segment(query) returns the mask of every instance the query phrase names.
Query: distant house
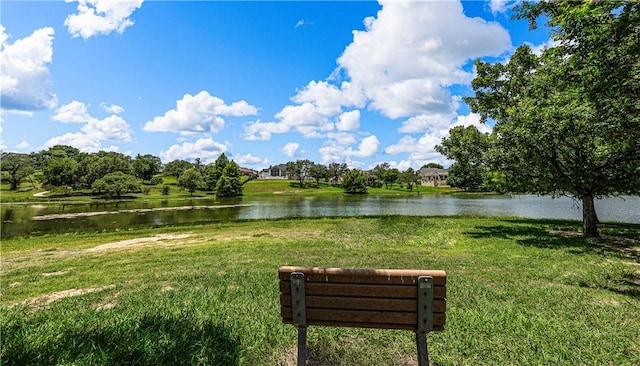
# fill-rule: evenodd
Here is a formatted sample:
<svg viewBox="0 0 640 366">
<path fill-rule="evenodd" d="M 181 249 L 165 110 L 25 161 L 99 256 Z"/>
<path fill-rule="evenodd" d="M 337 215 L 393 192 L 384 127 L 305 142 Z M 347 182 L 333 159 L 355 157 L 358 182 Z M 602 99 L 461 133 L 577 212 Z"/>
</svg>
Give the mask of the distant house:
<svg viewBox="0 0 640 366">
<path fill-rule="evenodd" d="M 239 169 L 241 173 L 242 176 L 247 177 L 252 177 L 257 175 L 258 173 L 258 171 L 252 169 L 241 167 L 239 167 Z"/>
<path fill-rule="evenodd" d="M 30 155 L 28 154 L 19 153 L 9 152 L 1 152 L 0 155 L 0 160 L 4 160 L 9 157 L 12 156 L 23 159 L 29 158 Z"/>
<path fill-rule="evenodd" d="M 272 179 L 289 179 L 286 170 L 286 164 L 278 164 L 280 165 L 271 166 L 268 168 L 262 170 L 259 174 L 259 179 L 263 179 L 267 180 Z"/>
<path fill-rule="evenodd" d="M 426 186 L 436 187 L 438 186 L 447 185 L 448 176 L 448 172 L 446 169 L 428 168 L 422 168 L 418 171 L 421 181 L 421 185 Z"/>
</svg>

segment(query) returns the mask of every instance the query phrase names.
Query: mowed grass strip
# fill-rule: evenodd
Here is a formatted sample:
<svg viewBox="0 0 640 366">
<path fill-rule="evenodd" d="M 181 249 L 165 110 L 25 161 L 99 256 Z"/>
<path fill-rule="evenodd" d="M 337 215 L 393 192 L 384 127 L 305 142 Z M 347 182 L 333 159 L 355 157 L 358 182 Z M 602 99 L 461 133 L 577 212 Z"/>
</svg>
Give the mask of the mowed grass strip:
<svg viewBox="0 0 640 366">
<path fill-rule="evenodd" d="M 2 365 L 295 365 L 296 328 L 280 323 L 277 269 L 279 265 L 373 268 L 445 269 L 448 275 L 447 324 L 445 332 L 428 334 L 431 362 L 444 365 L 640 365 L 640 225 L 615 225 L 602 229 L 605 237 L 593 241 L 571 234 L 579 229 L 580 223 L 473 217 L 371 217 L 270 220 L 94 233 L 54 235 L 2 240 L 0 328 Z M 414 335 L 410 332 L 382 330 L 310 327 L 308 344 L 313 365 L 416 365 Z"/>
</svg>

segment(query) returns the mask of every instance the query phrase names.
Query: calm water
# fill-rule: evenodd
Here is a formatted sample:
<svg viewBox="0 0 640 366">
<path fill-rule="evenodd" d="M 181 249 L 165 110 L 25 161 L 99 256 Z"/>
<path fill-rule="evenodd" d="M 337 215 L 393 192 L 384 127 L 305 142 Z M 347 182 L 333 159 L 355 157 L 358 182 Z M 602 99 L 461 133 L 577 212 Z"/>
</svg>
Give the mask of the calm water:
<svg viewBox="0 0 640 366">
<path fill-rule="evenodd" d="M 2 237 L 30 234 L 37 234 L 138 226 L 178 224 L 183 223 L 224 221 L 242 219 L 259 219 L 293 217 L 395 215 L 425 216 L 462 215 L 514 216 L 528 218 L 581 220 L 581 207 L 579 203 L 567 198 L 554 199 L 532 195 L 494 196 L 427 195 L 408 197 L 358 196 L 310 197 L 280 197 L 258 198 L 174 200 L 154 201 L 121 201 L 117 202 L 16 205 L 2 204 Z M 640 224 L 640 197 L 624 197 L 596 201 L 596 206 L 599 218 L 604 222 L 623 222 Z"/>
</svg>

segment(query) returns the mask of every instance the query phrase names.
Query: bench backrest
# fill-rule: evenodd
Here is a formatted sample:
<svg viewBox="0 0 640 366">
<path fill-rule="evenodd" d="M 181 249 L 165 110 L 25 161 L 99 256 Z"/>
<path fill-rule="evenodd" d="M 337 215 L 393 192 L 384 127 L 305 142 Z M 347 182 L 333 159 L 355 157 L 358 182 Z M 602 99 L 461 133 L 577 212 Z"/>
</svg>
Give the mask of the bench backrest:
<svg viewBox="0 0 640 366">
<path fill-rule="evenodd" d="M 446 318 L 446 272 L 438 270 L 347 269 L 337 268 L 296 267 L 285 266 L 279 268 L 281 313 L 283 322 L 300 326 L 314 325 L 412 330 L 417 332 L 440 331 L 444 330 Z"/>
</svg>

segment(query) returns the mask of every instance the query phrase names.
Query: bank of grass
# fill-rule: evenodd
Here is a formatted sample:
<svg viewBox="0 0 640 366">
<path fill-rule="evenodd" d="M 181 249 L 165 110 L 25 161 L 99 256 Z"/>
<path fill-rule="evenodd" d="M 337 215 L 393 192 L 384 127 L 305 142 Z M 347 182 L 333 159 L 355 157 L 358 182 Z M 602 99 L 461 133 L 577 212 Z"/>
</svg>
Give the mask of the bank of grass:
<svg viewBox="0 0 640 366">
<path fill-rule="evenodd" d="M 99 234 L 66 234 L 2 240 L 2 303 L 0 307 L 1 365 L 294 365 L 297 335 L 294 327 L 280 322 L 277 266 L 286 265 L 375 268 L 445 269 L 448 275 L 447 324 L 445 332 L 428 334 L 431 362 L 442 365 L 640 365 L 640 262 L 640 225 L 610 226 L 602 230 L 606 239 L 591 240 L 569 234 L 578 230 L 579 223 L 474 217 L 370 217 L 270 220 L 103 232 Z M 308 343 L 314 365 L 416 365 L 414 335 L 410 332 L 382 330 L 310 327 Z"/>
<path fill-rule="evenodd" d="M 326 182 L 306 182 L 302 188 L 297 180 L 252 180 L 243 185 L 243 195 L 247 197 L 282 196 L 292 195 L 319 196 L 344 195 L 344 190 L 339 186 L 332 185 Z M 103 196 L 94 196 L 90 190 L 48 192 L 39 185 L 28 182 L 23 182 L 18 190 L 10 190 L 7 183 L 0 183 L 0 201 L 4 203 L 26 203 L 60 201 L 82 202 L 109 199 L 115 199 Z M 144 183 L 140 186 L 146 193 L 129 193 L 119 199 L 134 200 L 157 200 L 207 198 L 215 198 L 214 192 L 206 191 L 196 191 L 192 194 L 177 186 L 177 180 L 173 177 L 163 177 L 163 183 L 156 185 Z M 450 187 L 437 187 L 415 186 L 410 190 L 405 186 L 396 184 L 387 188 L 369 188 L 369 195 L 408 195 L 431 194 L 447 194 L 459 192 L 461 190 Z M 164 185 L 170 188 L 168 194 L 162 193 Z M 43 194 L 38 198 L 37 194 Z"/>
</svg>

